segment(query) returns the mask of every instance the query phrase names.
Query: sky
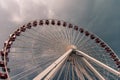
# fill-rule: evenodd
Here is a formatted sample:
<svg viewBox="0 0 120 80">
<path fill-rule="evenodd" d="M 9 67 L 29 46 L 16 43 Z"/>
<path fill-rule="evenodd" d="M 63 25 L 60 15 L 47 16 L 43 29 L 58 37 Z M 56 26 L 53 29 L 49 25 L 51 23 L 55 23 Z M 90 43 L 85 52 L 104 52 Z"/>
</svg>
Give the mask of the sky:
<svg viewBox="0 0 120 80">
<path fill-rule="evenodd" d="M 32 21 L 38 19 L 49 19 L 47 18 L 53 19 L 57 19 L 66 21 L 84 28 L 89 31 L 94 33 L 97 35 L 107 43 L 116 53 L 120 58 L 120 36 L 119 38 L 120 32 L 120 0 L 0 0 L 0 49 L 2 49 L 3 45 L 3 44 L 10 34 L 11 33 L 20 26 L 30 21 Z"/>
</svg>

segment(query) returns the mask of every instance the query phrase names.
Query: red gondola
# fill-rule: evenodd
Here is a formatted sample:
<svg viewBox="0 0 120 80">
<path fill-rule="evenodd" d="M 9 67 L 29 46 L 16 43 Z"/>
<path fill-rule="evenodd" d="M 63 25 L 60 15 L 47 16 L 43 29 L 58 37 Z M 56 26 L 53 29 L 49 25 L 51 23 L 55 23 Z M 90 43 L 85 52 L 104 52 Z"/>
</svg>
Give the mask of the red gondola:
<svg viewBox="0 0 120 80">
<path fill-rule="evenodd" d="M 31 29 L 31 23 L 29 23 L 25 26 L 29 29 Z"/>
<path fill-rule="evenodd" d="M 108 47 L 105 48 L 105 49 L 108 53 L 111 52 L 111 49 Z"/>
<path fill-rule="evenodd" d="M 110 55 L 114 55 L 113 51 L 112 53 L 111 51 Z"/>
<path fill-rule="evenodd" d="M 37 21 L 33 21 L 33 27 L 36 27 L 37 25 Z"/>
<path fill-rule="evenodd" d="M 7 62 L 9 62 L 9 59 L 6 55 L 5 57 Z M 4 56 L 1 56 L 1 58 L 4 62 Z"/>
<path fill-rule="evenodd" d="M 6 71 L 5 67 L 2 67 L 2 71 L 5 72 L 6 72 Z M 7 71 L 10 72 L 10 68 L 7 68 Z"/>
<path fill-rule="evenodd" d="M 95 37 L 92 33 L 90 36 L 91 39 L 95 39 Z"/>
<path fill-rule="evenodd" d="M 9 40 L 11 41 L 15 41 L 16 37 L 16 36 L 17 35 L 13 34 L 11 35 Z"/>
<path fill-rule="evenodd" d="M 117 58 L 115 58 L 114 61 L 119 61 L 119 59 Z"/>
<path fill-rule="evenodd" d="M 13 43 L 13 42 L 10 38 L 8 41 L 9 46 L 10 45 L 14 44 Z"/>
<path fill-rule="evenodd" d="M 53 19 L 51 22 L 52 25 L 55 25 L 55 21 Z"/>
<path fill-rule="evenodd" d="M 40 20 L 39 25 L 43 25 L 43 20 Z"/>
<path fill-rule="evenodd" d="M 23 32 L 25 32 L 26 29 L 24 25 L 19 29 Z"/>
<path fill-rule="evenodd" d="M 101 41 L 100 46 L 104 48 L 106 46 L 104 42 L 102 42 Z"/>
<path fill-rule="evenodd" d="M 120 67 L 120 61 L 118 61 L 120 60 L 116 61 L 116 65 L 119 65 Z"/>
<path fill-rule="evenodd" d="M 78 26 L 74 26 L 74 28 L 77 32 L 78 29 Z"/>
<path fill-rule="evenodd" d="M 113 59 L 117 58 L 116 57 L 116 55 L 112 52 L 111 51 L 110 55 L 112 58 Z"/>
<path fill-rule="evenodd" d="M 120 68 L 120 65 L 118 65 L 117 68 Z M 120 73 L 120 70 L 119 71 Z"/>
<path fill-rule="evenodd" d="M 4 47 L 6 47 L 8 42 L 9 41 L 5 41 L 4 43 Z"/>
<path fill-rule="evenodd" d="M 85 29 L 81 28 L 78 30 L 82 33 L 85 31 L 83 30 Z"/>
<path fill-rule="evenodd" d="M 16 36 L 20 36 L 21 31 L 20 30 L 19 28 L 17 31 L 15 31 Z"/>
<path fill-rule="evenodd" d="M 59 21 L 57 21 L 57 25 L 60 26 L 61 24 L 61 22 Z"/>
<path fill-rule="evenodd" d="M 7 79 L 8 77 L 6 73 L 1 73 L 0 71 L 0 79 Z"/>
<path fill-rule="evenodd" d="M 6 49 L 10 49 L 11 47 L 11 45 L 9 43 L 6 47 Z"/>
<path fill-rule="evenodd" d="M 111 55 L 112 59 L 115 59 L 116 57 L 115 53 L 114 55 Z"/>
<path fill-rule="evenodd" d="M 46 20 L 45 23 L 47 25 L 49 25 L 49 20 Z"/>
<path fill-rule="evenodd" d="M 5 67 L 4 62 L 2 61 L 0 61 L 0 67 Z"/>
<path fill-rule="evenodd" d="M 91 34 L 87 31 L 85 31 L 85 35 L 88 36 Z"/>
<path fill-rule="evenodd" d="M 4 52 L 4 56 L 8 56 L 8 52 Z"/>
<path fill-rule="evenodd" d="M 71 24 L 70 23 L 68 27 L 71 28 L 74 26 Z"/>
<path fill-rule="evenodd" d="M 9 38 L 7 45 L 6 46 L 7 49 L 11 48 L 11 46 L 13 42 L 13 40 L 12 42 Z"/>
<path fill-rule="evenodd" d="M 63 22 L 63 26 L 66 27 L 67 25 L 67 23 L 65 22 Z"/>
<path fill-rule="evenodd" d="M 96 38 L 95 41 L 96 43 L 100 43 L 102 41 L 98 38 Z"/>
<path fill-rule="evenodd" d="M 4 52 L 2 51 L 0 51 L 0 55 L 3 56 L 4 56 Z"/>
</svg>

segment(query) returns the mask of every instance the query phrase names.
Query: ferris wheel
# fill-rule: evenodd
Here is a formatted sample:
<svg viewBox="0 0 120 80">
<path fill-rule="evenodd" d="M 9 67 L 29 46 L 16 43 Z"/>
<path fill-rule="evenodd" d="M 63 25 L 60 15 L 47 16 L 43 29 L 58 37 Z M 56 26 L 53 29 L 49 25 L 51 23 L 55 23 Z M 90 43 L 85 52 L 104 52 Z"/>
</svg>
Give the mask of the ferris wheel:
<svg viewBox="0 0 120 80">
<path fill-rule="evenodd" d="M 3 49 L 0 52 L 1 57 L 0 62 L 0 79 L 4 80 L 119 80 L 120 74 L 119 69 L 120 71 L 120 62 L 118 57 L 115 53 L 106 43 L 93 33 L 86 30 L 70 23 L 63 21 L 52 19 L 46 20 L 48 19 L 45 19 L 41 20 L 36 20 L 28 23 L 20 27 L 10 35 L 9 40 L 5 41 Z"/>
</svg>

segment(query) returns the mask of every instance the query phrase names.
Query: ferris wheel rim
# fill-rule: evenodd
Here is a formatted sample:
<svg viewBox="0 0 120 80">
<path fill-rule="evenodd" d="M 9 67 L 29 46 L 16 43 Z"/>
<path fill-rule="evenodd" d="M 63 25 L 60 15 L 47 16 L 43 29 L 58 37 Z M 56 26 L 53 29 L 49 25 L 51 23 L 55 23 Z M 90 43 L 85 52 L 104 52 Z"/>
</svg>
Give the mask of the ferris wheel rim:
<svg viewBox="0 0 120 80">
<path fill-rule="evenodd" d="M 21 27 L 20 27 L 10 35 L 9 39 L 4 43 L 4 46 L 0 53 L 1 53 L 1 56 L 3 56 L 3 60 L 4 64 L 3 63 L 6 73 L 7 71 L 8 78 L 9 76 L 7 64 L 7 55 L 9 55 L 10 51 L 9 51 L 13 42 L 16 40 L 16 37 L 20 36 L 22 32 L 25 32 L 27 28 L 28 29 L 31 29 L 33 27 L 37 27 L 38 24 L 39 26 L 46 25 L 51 25 L 55 26 L 55 25 L 59 26 L 62 25 L 64 27 L 73 28 L 75 30 L 80 32 L 81 33 L 82 33 L 88 37 L 92 40 L 94 40 L 97 45 L 98 45 L 105 50 L 108 55 L 109 53 L 110 58 L 115 62 L 117 68 L 119 69 L 120 67 L 120 62 L 118 57 L 114 51 L 107 45 L 109 44 L 107 44 L 101 39 L 96 35 L 91 32 L 88 31 L 83 29 L 83 28 L 77 26 L 70 23 L 66 22 L 62 20 L 52 19 L 43 19 L 39 20 L 35 20 L 27 23 Z M 61 24 L 62 23 L 64 24 Z"/>
</svg>

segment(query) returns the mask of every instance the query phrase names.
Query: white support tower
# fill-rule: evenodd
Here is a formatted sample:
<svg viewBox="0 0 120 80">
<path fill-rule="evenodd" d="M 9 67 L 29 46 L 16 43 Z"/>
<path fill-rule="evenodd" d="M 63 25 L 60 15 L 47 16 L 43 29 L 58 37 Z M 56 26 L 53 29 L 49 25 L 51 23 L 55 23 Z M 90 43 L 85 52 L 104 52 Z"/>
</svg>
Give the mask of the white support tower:
<svg viewBox="0 0 120 80">
<path fill-rule="evenodd" d="M 59 58 L 54 62 L 47 68 L 32 80 L 40 80 L 44 78 L 44 80 L 51 80 L 53 77 L 61 67 L 62 65 L 63 64 L 64 64 L 66 60 L 67 60 L 70 55 L 70 53 L 71 55 L 73 50 L 75 53 L 75 55 L 80 56 L 81 56 L 81 58 L 87 66 L 87 68 L 88 66 L 90 70 L 93 71 L 93 72 L 99 80 L 105 80 L 105 78 L 92 66 L 89 62 L 89 60 L 94 63 L 100 66 L 113 74 L 117 76 L 120 76 L 120 72 L 119 72 L 112 68 L 99 61 L 83 52 L 76 49 L 70 49 Z M 82 69 L 84 70 L 80 69 L 82 71 L 80 72 L 76 66 L 77 66 L 77 63 L 75 63 L 74 68 L 75 66 L 75 70 L 77 74 L 77 77 L 78 75 L 80 80 L 81 79 L 83 78 L 82 75 L 79 74 L 83 74 L 83 73 L 83 72 L 87 72 L 83 69 L 85 68 Z M 91 77 L 86 73 L 84 73 L 85 76 L 87 76 L 87 79 L 89 76 L 90 80 L 93 80 L 92 77 Z"/>
</svg>

